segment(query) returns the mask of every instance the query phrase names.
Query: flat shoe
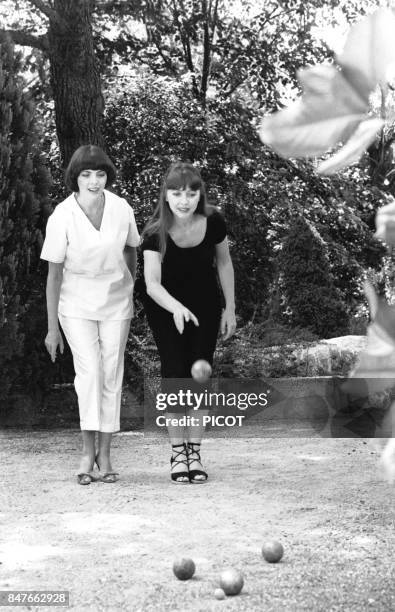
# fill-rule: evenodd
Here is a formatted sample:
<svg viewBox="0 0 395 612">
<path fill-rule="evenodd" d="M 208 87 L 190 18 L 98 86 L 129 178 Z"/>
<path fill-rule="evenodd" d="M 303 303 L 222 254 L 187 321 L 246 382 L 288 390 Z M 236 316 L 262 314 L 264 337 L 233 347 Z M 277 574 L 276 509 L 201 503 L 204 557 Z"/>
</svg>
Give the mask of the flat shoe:
<svg viewBox="0 0 395 612">
<path fill-rule="evenodd" d="M 114 483 L 119 480 L 117 477 L 120 474 L 116 472 L 107 472 L 101 476 L 100 475 L 99 480 L 105 483 Z M 100 466 L 98 462 L 98 456 L 96 456 L 95 459 L 96 464 L 99 471 L 100 473 Z"/>
<path fill-rule="evenodd" d="M 115 472 L 109 472 L 104 474 L 100 477 L 100 480 L 105 483 L 114 483 L 119 480 L 118 475 L 119 477 L 119 474 Z"/>
<path fill-rule="evenodd" d="M 86 473 L 81 473 L 77 475 L 77 480 L 78 484 L 83 485 L 89 485 L 94 480 L 92 476 L 90 474 Z"/>
</svg>

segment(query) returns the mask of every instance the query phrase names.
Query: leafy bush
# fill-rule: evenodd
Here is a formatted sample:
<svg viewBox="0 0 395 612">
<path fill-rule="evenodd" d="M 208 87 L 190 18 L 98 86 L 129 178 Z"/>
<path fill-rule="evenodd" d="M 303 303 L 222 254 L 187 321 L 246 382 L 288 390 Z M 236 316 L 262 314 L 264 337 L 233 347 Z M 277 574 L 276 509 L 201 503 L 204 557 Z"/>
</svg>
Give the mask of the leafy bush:
<svg viewBox="0 0 395 612">
<path fill-rule="evenodd" d="M 372 227 L 375 209 L 384 202 L 384 196 L 377 188 L 373 188 L 363 170 L 351 169 L 343 176 L 327 178 L 315 176 L 313 165 L 306 162 L 292 162 L 281 160 L 261 143 L 257 137 L 255 113 L 235 98 L 208 100 L 204 109 L 191 93 L 189 84 L 164 77 L 153 77 L 142 74 L 128 88 L 121 90 L 114 89 L 107 101 L 104 129 L 107 147 L 121 173 L 116 190 L 124 195 L 134 207 L 139 228 L 143 228 L 157 201 L 159 187 L 165 170 L 173 159 L 188 159 L 199 166 L 207 184 L 210 201 L 222 209 L 226 217 L 236 277 L 237 312 L 242 324 L 252 319 L 262 322 L 269 318 L 274 310 L 278 313 L 278 305 L 274 305 L 278 280 L 278 257 L 293 221 L 295 211 L 307 220 L 311 229 L 318 232 L 322 239 L 332 286 L 337 289 L 338 303 L 334 298 L 336 291 L 332 288 L 331 311 L 321 325 L 314 323 L 316 331 L 340 335 L 347 326 L 348 316 L 353 314 L 364 299 L 360 281 L 366 268 L 378 269 L 384 250 L 373 238 Z M 305 327 L 305 322 L 289 319 L 282 321 Z M 286 311 L 288 304 L 282 300 L 279 308 Z M 318 301 L 328 299 L 324 290 Z M 339 325 L 336 332 L 334 322 L 337 318 Z M 319 313 L 319 306 L 315 305 L 314 312 Z M 302 297 L 309 299 L 309 292 Z"/>
<path fill-rule="evenodd" d="M 297 344 L 302 345 L 319 340 L 319 337 L 309 329 L 296 326 L 294 327 L 269 319 L 261 323 L 255 324 L 247 324 L 242 331 L 243 335 L 248 337 L 253 344 L 258 346 L 265 347 L 279 346 L 293 344 Z"/>
<path fill-rule="evenodd" d="M 267 320 L 264 324 L 248 324 L 238 330 L 233 338 L 225 343 L 219 342 L 214 361 L 214 375 L 218 377 L 258 379 L 262 377 L 292 377 L 315 376 L 347 376 L 356 363 L 357 353 L 344 349 L 340 350 L 330 345 L 324 345 L 323 352 L 317 354 L 316 349 L 319 339 L 311 330 L 302 328 L 292 328 L 286 325 Z"/>
<path fill-rule="evenodd" d="M 273 321 L 268 320 L 263 323 L 249 323 L 238 330 L 231 340 L 225 343 L 219 342 L 214 360 L 214 375 L 220 377 L 251 378 L 291 376 L 306 375 L 293 351 L 301 347 L 307 346 L 318 339 L 309 329 L 295 328 Z"/>
<path fill-rule="evenodd" d="M 280 275 L 280 286 L 283 293 L 283 301 L 285 308 L 279 314 L 290 326 L 300 326 L 309 329 L 321 338 L 327 338 L 346 333 L 348 328 L 348 314 L 346 305 L 341 298 L 340 291 L 335 287 L 325 244 L 316 230 L 301 215 L 292 217 L 290 229 L 283 245 L 278 264 Z"/>
<path fill-rule="evenodd" d="M 258 184 L 253 184 L 257 153 L 263 149 L 251 120 L 251 116 L 234 101 L 213 102 L 204 110 L 192 95 L 188 87 L 181 82 L 176 84 L 171 80 L 145 77 L 122 94 L 118 92 L 107 104 L 104 128 L 108 150 L 118 167 L 120 177 L 116 189 L 129 200 L 135 209 L 138 226 L 142 229 L 156 204 L 163 175 L 170 162 L 176 159 L 190 160 L 200 168 L 208 190 L 209 201 L 222 209 L 226 218 L 236 274 L 236 287 L 239 315 L 244 322 L 251 317 L 257 304 L 264 302 L 272 275 L 269 242 L 264 238 L 269 219 L 265 209 L 265 196 Z"/>
<path fill-rule="evenodd" d="M 23 90 L 24 83 L 19 74 L 21 66 L 20 57 L 14 54 L 12 43 L 4 42 L 0 46 L 0 261 L 0 401 L 6 406 L 9 393 L 18 385 L 28 389 L 35 386 L 35 370 L 29 368 L 34 360 L 28 349 L 30 341 L 36 331 L 29 326 L 29 310 L 35 298 L 35 289 L 38 283 L 38 265 L 42 236 L 40 230 L 41 221 L 49 205 L 48 194 L 50 178 L 40 153 L 40 138 L 35 124 L 33 104 Z"/>
</svg>

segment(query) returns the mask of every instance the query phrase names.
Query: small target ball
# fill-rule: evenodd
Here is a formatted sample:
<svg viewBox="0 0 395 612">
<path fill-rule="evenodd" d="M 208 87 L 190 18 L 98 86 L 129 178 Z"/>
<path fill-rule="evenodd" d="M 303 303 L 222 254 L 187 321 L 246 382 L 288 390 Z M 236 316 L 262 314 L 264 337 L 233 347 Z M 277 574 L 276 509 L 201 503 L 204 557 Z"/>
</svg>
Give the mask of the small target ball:
<svg viewBox="0 0 395 612">
<path fill-rule="evenodd" d="M 226 595 L 223 589 L 222 588 L 218 588 L 216 589 L 215 590 L 214 595 L 217 600 L 224 600 L 226 597 Z"/>
<path fill-rule="evenodd" d="M 238 570 L 231 568 L 225 570 L 221 573 L 219 583 L 221 588 L 226 595 L 237 595 L 242 590 L 244 583 L 243 575 Z"/>
<path fill-rule="evenodd" d="M 262 555 L 266 561 L 272 563 L 276 563 L 280 561 L 283 556 L 284 552 L 283 547 L 281 543 L 275 540 L 269 540 L 263 544 L 262 549 Z"/>
<path fill-rule="evenodd" d="M 212 373 L 212 369 L 210 364 L 205 360 L 201 359 L 194 362 L 192 366 L 191 371 L 192 376 L 197 382 L 202 383 L 206 382 L 210 377 Z"/>
<path fill-rule="evenodd" d="M 182 558 L 174 561 L 173 566 L 173 571 L 176 577 L 180 580 L 187 580 L 191 578 L 194 574 L 196 569 L 195 564 L 193 560 L 189 558 Z"/>
</svg>

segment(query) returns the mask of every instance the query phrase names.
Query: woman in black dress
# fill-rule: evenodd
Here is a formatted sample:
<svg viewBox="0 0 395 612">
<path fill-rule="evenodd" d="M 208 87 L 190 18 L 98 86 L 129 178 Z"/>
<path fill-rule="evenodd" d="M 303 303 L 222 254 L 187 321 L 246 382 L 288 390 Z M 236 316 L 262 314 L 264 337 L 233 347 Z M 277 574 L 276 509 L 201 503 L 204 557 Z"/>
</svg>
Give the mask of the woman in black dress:
<svg viewBox="0 0 395 612">
<path fill-rule="evenodd" d="M 178 162 L 171 165 L 163 181 L 158 204 L 143 233 L 145 293 L 144 301 L 146 314 L 158 349 L 161 363 L 162 391 L 166 390 L 166 381 L 171 386 L 169 379 L 190 379 L 192 365 L 200 358 L 212 364 L 219 328 L 225 340 L 234 333 L 236 326 L 234 295 L 234 276 L 223 217 L 216 208 L 207 204 L 204 184 L 198 170 L 191 164 Z M 167 425 L 172 446 L 171 477 L 175 484 L 200 483 L 207 481 L 207 473 L 201 468 L 200 445 L 204 430 L 201 419 L 192 408 L 186 414 L 195 417 L 194 425 L 183 428 L 176 423 L 181 414 L 185 414 L 185 406 L 179 405 L 167 410 Z M 191 379 L 188 383 L 189 390 L 194 387 Z M 198 411 L 202 417 L 205 411 Z M 218 282 L 222 288 L 223 298 Z"/>
</svg>

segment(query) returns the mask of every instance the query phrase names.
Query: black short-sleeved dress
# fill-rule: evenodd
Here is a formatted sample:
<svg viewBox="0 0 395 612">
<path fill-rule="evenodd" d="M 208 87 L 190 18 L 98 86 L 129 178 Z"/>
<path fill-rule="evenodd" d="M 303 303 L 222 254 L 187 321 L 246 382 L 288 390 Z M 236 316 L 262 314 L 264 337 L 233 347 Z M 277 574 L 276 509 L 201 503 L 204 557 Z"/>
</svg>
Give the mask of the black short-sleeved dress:
<svg viewBox="0 0 395 612">
<path fill-rule="evenodd" d="M 207 217 L 207 226 L 203 240 L 195 247 L 178 247 L 168 235 L 166 250 L 162 264 L 161 283 L 171 296 L 175 298 L 192 311 L 200 322 L 198 327 L 191 322 L 186 323 L 182 335 L 177 331 L 172 314 L 160 306 L 148 296 L 144 287 L 143 298 L 148 321 L 158 348 L 161 362 L 161 377 L 166 378 L 187 378 L 191 376 L 191 366 L 198 359 L 204 359 L 212 363 L 219 327 L 222 309 L 222 296 L 218 281 L 215 263 L 215 245 L 223 241 L 226 236 L 226 226 L 221 214 L 216 211 Z M 142 250 L 160 251 L 158 234 L 145 237 L 142 244 Z"/>
</svg>

